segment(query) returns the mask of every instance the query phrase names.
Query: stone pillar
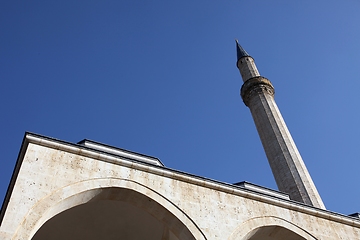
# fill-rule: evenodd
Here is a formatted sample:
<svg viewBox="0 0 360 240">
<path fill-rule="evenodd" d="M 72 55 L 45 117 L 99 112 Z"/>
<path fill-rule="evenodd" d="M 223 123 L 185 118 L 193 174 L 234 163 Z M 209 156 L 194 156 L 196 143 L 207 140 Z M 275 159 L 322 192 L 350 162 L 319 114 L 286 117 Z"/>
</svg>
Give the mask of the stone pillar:
<svg viewBox="0 0 360 240">
<path fill-rule="evenodd" d="M 248 56 L 239 56 L 239 53 L 237 65 L 240 71 L 244 81 L 241 91 L 241 96 L 246 106 L 249 107 L 263 146 L 279 190 L 290 195 L 290 199 L 320 208 L 326 209 L 306 167 L 288 129 L 274 99 L 274 88 L 269 80 L 261 76 L 257 70 L 252 57 Z"/>
</svg>

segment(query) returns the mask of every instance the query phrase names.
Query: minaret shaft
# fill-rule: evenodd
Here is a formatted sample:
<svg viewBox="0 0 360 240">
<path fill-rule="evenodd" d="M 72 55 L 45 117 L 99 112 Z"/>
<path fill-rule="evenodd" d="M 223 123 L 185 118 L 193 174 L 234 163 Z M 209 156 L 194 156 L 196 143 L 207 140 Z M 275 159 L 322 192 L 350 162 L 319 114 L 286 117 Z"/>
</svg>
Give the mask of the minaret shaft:
<svg viewBox="0 0 360 240">
<path fill-rule="evenodd" d="M 246 106 L 249 107 L 259 135 L 279 190 L 290 195 L 290 199 L 320 208 L 326 209 L 296 146 L 287 127 L 274 99 L 274 89 L 270 81 L 260 75 L 252 58 L 237 43 L 238 51 L 238 60 L 237 64 L 243 79 L 244 83 L 241 89 L 241 96 Z"/>
<path fill-rule="evenodd" d="M 262 86 L 260 84 L 252 88 L 252 96 L 243 96 L 249 98 L 247 104 L 250 109 L 253 118 L 272 171 L 276 182 L 280 191 L 288 193 L 291 199 L 313 206 L 326 209 L 311 178 L 298 150 L 280 112 L 273 97 L 273 92 L 270 86 Z M 260 77 L 251 79 L 254 80 L 267 80 Z"/>
<path fill-rule="evenodd" d="M 249 56 L 244 56 L 246 57 L 242 57 L 238 62 L 237 65 L 240 71 L 242 78 L 244 82 L 253 77 L 261 76 L 256 66 L 253 58 Z"/>
</svg>

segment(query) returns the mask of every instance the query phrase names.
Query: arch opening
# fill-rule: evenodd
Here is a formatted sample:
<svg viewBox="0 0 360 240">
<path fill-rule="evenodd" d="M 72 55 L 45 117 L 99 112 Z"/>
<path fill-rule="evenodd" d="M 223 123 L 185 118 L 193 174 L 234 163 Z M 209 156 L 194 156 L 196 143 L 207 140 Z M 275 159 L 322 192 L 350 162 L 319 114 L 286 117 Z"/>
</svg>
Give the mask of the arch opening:
<svg viewBox="0 0 360 240">
<path fill-rule="evenodd" d="M 305 240 L 307 239 L 303 237 L 290 230 L 280 226 L 275 225 L 271 225 L 269 226 L 265 226 L 257 228 L 253 230 L 245 236 L 244 240 L 290 240 L 288 239 L 295 240 Z"/>
<path fill-rule="evenodd" d="M 274 216 L 264 216 L 252 218 L 240 224 L 230 236 L 229 240 L 290 240 L 316 240 L 316 238 L 307 231 L 301 227 L 287 220 Z"/>
<path fill-rule="evenodd" d="M 58 240 L 62 239 L 75 240 L 85 239 L 89 240 L 102 239 L 110 240 L 121 239 L 147 239 L 151 240 L 159 239 L 176 240 L 183 239 L 196 240 L 188 228 L 175 216 L 168 210 L 157 202 L 141 193 L 130 189 L 110 187 L 103 189 L 89 201 L 66 210 L 56 215 L 45 222 L 33 236 L 32 240 L 43 240 L 47 239 Z"/>
</svg>

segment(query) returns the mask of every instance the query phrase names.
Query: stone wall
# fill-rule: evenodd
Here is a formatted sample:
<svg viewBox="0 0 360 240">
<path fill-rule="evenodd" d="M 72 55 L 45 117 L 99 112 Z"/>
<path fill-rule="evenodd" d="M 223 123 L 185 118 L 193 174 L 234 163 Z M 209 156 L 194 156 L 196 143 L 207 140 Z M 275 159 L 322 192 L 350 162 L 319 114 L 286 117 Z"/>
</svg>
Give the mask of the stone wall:
<svg viewBox="0 0 360 240">
<path fill-rule="evenodd" d="M 28 136 L 27 141 L 23 146 L 24 157 L 18 161 L 20 167 L 12 192 L 6 209 L 0 228 L 0 239 L 31 239 L 44 223 L 58 214 L 73 207 L 88 203 L 97 196 L 105 189 L 112 188 L 132 190 L 144 195 L 160 204 L 181 222 L 195 239 L 226 239 L 233 240 L 258 239 L 267 232 L 276 239 L 282 240 L 286 234 L 293 234 L 301 239 L 360 239 L 360 221 L 356 219 L 300 204 L 295 202 L 265 195 L 230 185 L 213 181 L 172 170 L 162 167 L 129 160 L 54 140 L 44 139 L 35 136 Z"/>
</svg>

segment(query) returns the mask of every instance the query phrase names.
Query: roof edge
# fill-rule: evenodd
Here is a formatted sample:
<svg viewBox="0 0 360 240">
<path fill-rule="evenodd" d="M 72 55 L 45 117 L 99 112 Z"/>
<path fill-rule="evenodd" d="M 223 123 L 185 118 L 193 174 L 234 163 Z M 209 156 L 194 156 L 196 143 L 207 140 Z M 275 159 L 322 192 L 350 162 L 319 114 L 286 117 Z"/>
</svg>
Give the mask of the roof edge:
<svg viewBox="0 0 360 240">
<path fill-rule="evenodd" d="M 80 145 L 67 142 L 48 137 L 42 136 L 37 134 L 26 132 L 23 141 L 12 177 L 5 198 L 2 208 L 1 207 L 0 225 L 12 192 L 25 152 L 29 143 L 32 143 L 85 156 L 111 163 L 117 164 L 123 166 L 128 167 L 177 180 L 235 195 L 263 202 L 288 209 L 331 220 L 336 222 L 340 222 L 347 225 L 360 227 L 360 221 L 349 216 L 314 207 L 298 202 L 275 197 L 265 193 L 258 192 L 254 190 L 206 178 L 172 169 L 143 162 L 124 158 L 115 155 L 107 154 L 97 150 Z"/>
<path fill-rule="evenodd" d="M 29 142 L 27 140 L 27 135 L 30 133 L 26 132 L 25 133 L 22 142 L 15 165 L 6 193 L 4 198 L 3 201 L 0 212 L 0 225 L 1 227 L 2 223 L 5 213 L 5 211 L 7 207 L 13 190 L 19 171 L 23 161 L 23 158 L 27 148 Z"/>
</svg>

